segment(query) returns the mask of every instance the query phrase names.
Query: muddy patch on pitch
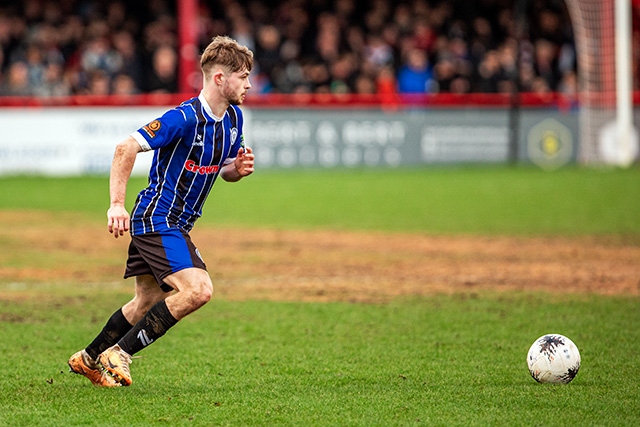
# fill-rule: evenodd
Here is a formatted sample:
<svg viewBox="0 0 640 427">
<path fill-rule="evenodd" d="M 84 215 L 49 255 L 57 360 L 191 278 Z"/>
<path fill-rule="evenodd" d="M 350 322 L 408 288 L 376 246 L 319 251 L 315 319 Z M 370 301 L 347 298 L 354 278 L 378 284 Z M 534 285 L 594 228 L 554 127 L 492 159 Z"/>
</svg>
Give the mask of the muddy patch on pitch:
<svg viewBox="0 0 640 427">
<path fill-rule="evenodd" d="M 516 290 L 570 293 L 621 294 L 640 295 L 640 245 L 637 240 L 609 237 L 509 237 L 441 236 L 368 232 L 263 230 L 196 227 L 192 236 L 208 266 L 218 296 L 231 300 L 254 299 L 309 301 L 385 302 L 399 296 L 470 292 L 485 290 L 506 291 Z M 105 225 L 68 216 L 28 212 L 0 212 L 0 221 L 11 225 L 0 230 L 0 281 L 5 284 L 15 282 L 64 281 L 73 286 L 120 282 L 124 286 L 132 286 L 132 281 L 121 280 L 129 238 L 114 239 L 107 231 Z"/>
</svg>

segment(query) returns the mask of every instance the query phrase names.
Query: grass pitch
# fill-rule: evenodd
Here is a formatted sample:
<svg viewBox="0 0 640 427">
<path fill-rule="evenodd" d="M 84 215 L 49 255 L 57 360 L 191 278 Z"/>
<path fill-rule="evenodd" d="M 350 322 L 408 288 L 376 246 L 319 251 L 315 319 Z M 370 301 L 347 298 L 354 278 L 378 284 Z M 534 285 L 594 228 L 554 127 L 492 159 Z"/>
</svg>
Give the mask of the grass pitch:
<svg viewBox="0 0 640 427">
<path fill-rule="evenodd" d="M 213 189 L 198 225 L 237 226 L 252 228 L 345 229 L 452 234 L 557 235 L 599 235 L 640 236 L 640 184 L 640 168 L 620 169 L 596 169 L 568 168 L 551 173 L 532 168 L 484 167 L 462 167 L 391 170 L 362 169 L 331 171 L 257 171 L 252 177 L 235 184 L 218 182 Z M 108 178 L 92 177 L 48 179 L 40 177 L 10 177 L 0 179 L 0 209 L 28 209 L 83 212 L 103 221 L 108 205 Z M 136 195 L 146 184 L 145 178 L 133 178 L 129 185 L 128 206 L 132 205 Z"/>
<path fill-rule="evenodd" d="M 403 297 L 384 304 L 317 303 L 215 300 L 177 325 L 132 363 L 133 386 L 120 389 L 96 389 L 86 379 L 67 373 L 66 359 L 96 334 L 111 313 L 130 298 L 130 282 L 85 284 L 81 276 L 63 284 L 44 280 L 36 284 L 0 279 L 0 426 L 219 426 L 361 426 L 614 425 L 636 425 L 640 417 L 639 383 L 640 361 L 640 299 L 636 296 L 565 295 L 523 292 L 467 292 L 427 297 Z M 640 234 L 640 171 L 568 169 L 549 174 L 532 169 L 465 168 L 392 171 L 263 172 L 240 184 L 217 184 L 199 227 L 282 228 L 326 228 L 447 234 L 590 235 L 613 236 L 638 243 Z M 105 227 L 108 193 L 106 177 L 63 178 L 15 177 L 0 179 L 0 210 L 51 210 Z M 524 356 L 535 338 L 549 332 L 565 334 L 577 344 L 582 356 L 582 368 L 572 384 L 557 386 L 537 384 L 528 374 Z M 29 259 L 29 249 L 0 239 L 1 251 L 14 253 L 20 268 L 57 263 L 55 247 L 46 259 Z M 134 178 L 129 202 L 144 182 Z"/>
<path fill-rule="evenodd" d="M 66 373 L 65 359 L 95 333 L 111 310 L 129 297 L 123 290 L 86 292 L 52 288 L 36 300 L 16 301 L 3 308 L 0 335 L 0 368 L 3 378 L 0 388 L 0 426 L 120 425 L 225 426 L 308 425 L 320 426 L 517 425 L 634 425 L 640 417 L 638 394 L 638 352 L 640 312 L 637 298 L 557 297 L 525 293 L 436 296 L 426 299 L 405 298 L 383 305 L 337 303 L 319 304 L 253 301 L 235 302 L 216 300 L 182 322 L 132 363 L 133 386 L 120 389 L 96 389 L 84 378 Z M 577 378 L 568 385 L 539 385 L 529 376 L 524 357 L 533 340 L 546 332 L 561 332 L 573 339 L 581 350 L 583 363 Z"/>
</svg>

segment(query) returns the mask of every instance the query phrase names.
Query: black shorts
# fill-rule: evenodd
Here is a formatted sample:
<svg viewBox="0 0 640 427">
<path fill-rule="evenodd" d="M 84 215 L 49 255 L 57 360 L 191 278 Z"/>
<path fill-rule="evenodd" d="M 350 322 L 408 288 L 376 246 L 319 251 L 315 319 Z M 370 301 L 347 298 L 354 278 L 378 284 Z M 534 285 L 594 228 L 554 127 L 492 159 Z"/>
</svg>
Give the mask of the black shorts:
<svg viewBox="0 0 640 427">
<path fill-rule="evenodd" d="M 163 231 L 131 236 L 124 278 L 142 275 L 153 275 L 164 292 L 170 292 L 173 288 L 162 281 L 166 276 L 187 268 L 200 268 L 206 270 L 206 266 L 200 255 L 198 250 L 192 242 L 188 234 L 178 229 L 169 229 Z"/>
</svg>

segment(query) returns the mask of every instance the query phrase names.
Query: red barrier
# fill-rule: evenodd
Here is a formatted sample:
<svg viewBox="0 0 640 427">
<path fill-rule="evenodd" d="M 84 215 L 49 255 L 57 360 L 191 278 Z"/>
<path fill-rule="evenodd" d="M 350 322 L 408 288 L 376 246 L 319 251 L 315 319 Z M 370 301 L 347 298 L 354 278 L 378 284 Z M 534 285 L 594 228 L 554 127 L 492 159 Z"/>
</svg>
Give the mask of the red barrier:
<svg viewBox="0 0 640 427">
<path fill-rule="evenodd" d="M 517 101 L 523 108 L 553 108 L 566 109 L 580 105 L 577 100 L 558 93 L 539 94 L 535 93 L 518 93 L 519 100 L 514 99 L 511 94 L 497 94 L 481 93 L 459 94 L 444 93 L 436 94 L 374 94 L 370 95 L 354 94 L 314 94 L 251 94 L 247 96 L 244 106 L 258 108 L 353 108 L 357 109 L 368 108 L 396 109 L 427 108 L 475 108 L 508 107 Z M 110 95 L 106 96 L 77 95 L 64 97 L 0 97 L 0 107 L 65 107 L 110 106 L 116 107 L 131 106 L 173 106 L 196 95 L 195 93 L 171 94 Z M 635 92 L 633 98 L 634 105 L 640 105 L 640 92 Z"/>
</svg>

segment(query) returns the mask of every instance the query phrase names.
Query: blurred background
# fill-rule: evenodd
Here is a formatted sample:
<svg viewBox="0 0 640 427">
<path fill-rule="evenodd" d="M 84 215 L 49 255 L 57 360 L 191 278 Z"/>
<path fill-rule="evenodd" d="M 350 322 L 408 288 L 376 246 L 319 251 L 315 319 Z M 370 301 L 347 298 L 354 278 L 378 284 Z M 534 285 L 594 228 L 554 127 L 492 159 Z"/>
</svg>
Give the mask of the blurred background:
<svg viewBox="0 0 640 427">
<path fill-rule="evenodd" d="M 627 41 L 626 111 L 624 136 L 610 124 L 618 119 L 621 106 L 617 104 L 615 56 L 617 28 L 613 0 L 410 0 L 406 1 L 304 0 L 199 0 L 130 2 L 95 0 L 29 0 L 0 2 L 0 107 L 67 105 L 172 105 L 198 93 L 201 83 L 197 57 L 215 34 L 227 34 L 254 50 L 256 59 L 247 107 L 291 109 L 328 104 L 355 111 L 370 109 L 423 109 L 435 106 L 457 112 L 474 105 L 483 111 L 494 106 L 507 121 L 499 136 L 509 145 L 498 160 L 518 160 L 527 149 L 528 134 L 543 118 L 523 118 L 521 108 L 544 109 L 550 117 L 565 116 L 561 127 L 552 125 L 549 132 L 538 130 L 544 156 L 561 149 L 563 134 L 571 134 L 569 160 L 629 165 L 637 160 L 637 133 L 633 127 L 633 104 L 639 101 L 636 91 L 640 90 L 640 0 L 631 0 L 623 11 L 631 30 L 623 36 Z M 273 117 L 269 116 L 253 127 L 257 137 L 275 138 L 261 131 Z M 413 143 L 422 144 L 440 129 L 421 130 Z M 312 123 L 306 133 L 327 135 L 320 123 Z M 400 119 L 407 135 L 413 119 L 405 114 Z M 339 136 L 346 134 L 343 127 L 333 129 Z"/>
<path fill-rule="evenodd" d="M 425 1 L 285 0 L 279 1 L 203 0 L 198 3 L 195 18 L 190 21 L 200 53 L 215 34 L 228 34 L 255 51 L 256 63 L 253 79 L 255 93 L 428 93 L 511 92 L 519 67 L 521 92 L 559 92 L 575 95 L 577 66 L 573 27 L 564 0 L 531 0 L 526 6 L 527 36 L 518 34 L 514 0 L 450 1 Z M 76 94 L 128 94 L 158 92 L 187 92 L 199 90 L 200 78 L 179 82 L 180 43 L 177 14 L 179 2 L 164 0 L 137 2 L 86 0 L 28 0 L 19 2 L 4 2 L 0 8 L 0 78 L 2 95 L 58 96 Z M 640 63 L 640 51 L 635 48 L 633 64 Z M 634 68 L 636 90 L 639 81 L 637 64 Z"/>
</svg>

